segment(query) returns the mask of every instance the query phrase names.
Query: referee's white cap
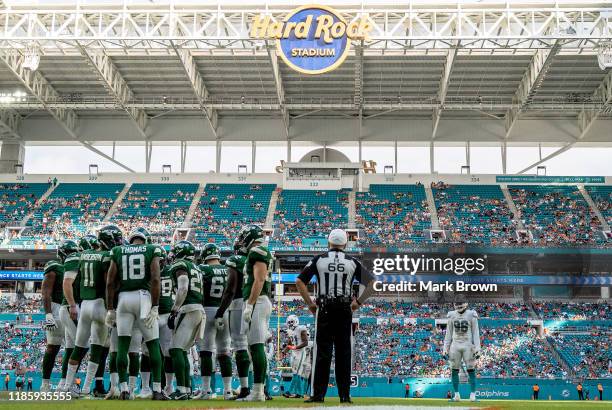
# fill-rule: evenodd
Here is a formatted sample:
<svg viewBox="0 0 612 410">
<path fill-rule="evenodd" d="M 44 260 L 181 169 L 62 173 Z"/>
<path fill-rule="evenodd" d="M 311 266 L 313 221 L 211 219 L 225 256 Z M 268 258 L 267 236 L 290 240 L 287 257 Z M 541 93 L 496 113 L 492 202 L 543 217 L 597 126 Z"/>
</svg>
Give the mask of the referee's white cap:
<svg viewBox="0 0 612 410">
<path fill-rule="evenodd" d="M 340 229 L 333 229 L 330 233 L 328 237 L 328 240 L 331 245 L 335 245 L 342 246 L 347 244 L 348 240 L 347 234 L 344 230 Z"/>
</svg>

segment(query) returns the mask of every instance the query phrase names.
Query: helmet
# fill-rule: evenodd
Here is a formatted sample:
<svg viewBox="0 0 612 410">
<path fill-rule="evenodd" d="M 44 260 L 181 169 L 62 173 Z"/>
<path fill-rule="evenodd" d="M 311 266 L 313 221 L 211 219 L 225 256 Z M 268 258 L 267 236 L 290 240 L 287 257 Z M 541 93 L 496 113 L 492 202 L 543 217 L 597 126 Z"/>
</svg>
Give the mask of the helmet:
<svg viewBox="0 0 612 410">
<path fill-rule="evenodd" d="M 200 254 L 200 258 L 204 262 L 205 262 L 212 259 L 220 259 L 220 253 L 218 248 L 215 244 L 211 243 L 208 243 L 201 249 Z"/>
<path fill-rule="evenodd" d="M 292 330 L 296 328 L 299 324 L 299 318 L 295 315 L 291 315 L 287 317 L 286 324 L 288 328 Z"/>
<path fill-rule="evenodd" d="M 165 250 L 162 246 L 159 246 L 160 252 L 161 252 L 160 261 L 160 269 L 164 267 L 167 263 L 168 256 L 166 251 Z"/>
<path fill-rule="evenodd" d="M 141 238 L 145 243 L 150 244 L 151 242 L 151 236 L 150 234 L 145 228 L 141 227 L 137 227 L 130 232 L 128 239 L 129 243 L 132 243 L 132 240 L 136 238 Z"/>
<path fill-rule="evenodd" d="M 195 253 L 195 247 L 190 241 L 182 240 L 175 244 L 172 250 L 173 256 L 175 260 L 182 259 L 188 259 L 193 260 Z"/>
<path fill-rule="evenodd" d="M 246 255 L 246 251 L 243 251 L 239 242 L 238 243 L 238 238 L 235 238 L 233 245 L 233 250 L 236 255 Z"/>
<path fill-rule="evenodd" d="M 456 296 L 454 303 L 454 307 L 457 312 L 462 313 L 466 311 L 468 307 L 468 303 L 466 298 L 465 295 L 461 294 Z"/>
<path fill-rule="evenodd" d="M 78 245 L 81 251 L 89 250 L 98 248 L 99 244 L 98 240 L 96 236 L 91 234 L 88 234 L 80 239 Z"/>
<path fill-rule="evenodd" d="M 59 259 L 63 262 L 66 258 L 69 255 L 74 253 L 79 252 L 79 248 L 76 242 L 72 240 L 66 240 L 61 243 L 57 250 L 57 255 Z"/>
<path fill-rule="evenodd" d="M 123 235 L 121 230 L 115 225 L 108 225 L 101 228 L 98 233 L 98 240 L 101 246 L 107 250 L 109 250 L 116 246 L 119 246 L 123 244 Z"/>
<path fill-rule="evenodd" d="M 253 243 L 258 242 L 264 242 L 264 233 L 262 228 L 254 224 L 250 224 L 243 227 L 240 232 L 237 239 L 238 245 L 240 246 L 240 250 L 246 254 Z"/>
</svg>

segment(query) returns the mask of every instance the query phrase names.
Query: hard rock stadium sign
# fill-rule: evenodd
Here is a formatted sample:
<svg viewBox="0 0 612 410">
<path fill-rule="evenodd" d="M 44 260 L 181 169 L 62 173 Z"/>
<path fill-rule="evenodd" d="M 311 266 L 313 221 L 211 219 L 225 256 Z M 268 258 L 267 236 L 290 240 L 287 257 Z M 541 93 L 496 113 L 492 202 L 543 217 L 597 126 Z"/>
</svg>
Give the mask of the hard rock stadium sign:
<svg viewBox="0 0 612 410">
<path fill-rule="evenodd" d="M 340 66 L 347 56 L 350 50 L 351 40 L 367 40 L 372 27 L 366 15 L 359 16 L 347 23 L 340 14 L 330 7 L 318 5 L 309 5 L 300 7 L 288 13 L 284 21 L 273 20 L 271 16 L 262 14 L 254 16 L 251 24 L 250 37 L 257 39 L 275 39 L 278 53 L 285 63 L 294 70 L 306 74 L 322 74 L 333 70 Z"/>
</svg>

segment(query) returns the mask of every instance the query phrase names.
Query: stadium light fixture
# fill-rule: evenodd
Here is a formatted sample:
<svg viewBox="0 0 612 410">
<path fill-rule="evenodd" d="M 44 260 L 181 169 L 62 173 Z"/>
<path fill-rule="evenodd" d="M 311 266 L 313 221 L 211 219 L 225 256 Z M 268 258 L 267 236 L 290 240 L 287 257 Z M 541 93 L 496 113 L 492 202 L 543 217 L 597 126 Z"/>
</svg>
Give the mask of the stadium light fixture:
<svg viewBox="0 0 612 410">
<path fill-rule="evenodd" d="M 90 178 L 99 176 L 99 168 L 97 164 L 90 164 L 89 167 L 89 174 Z"/>
<path fill-rule="evenodd" d="M 24 92 L 20 90 L 13 92 L 0 92 L 0 104 L 10 104 L 20 102 L 25 102 L 27 98 L 27 94 Z"/>
</svg>

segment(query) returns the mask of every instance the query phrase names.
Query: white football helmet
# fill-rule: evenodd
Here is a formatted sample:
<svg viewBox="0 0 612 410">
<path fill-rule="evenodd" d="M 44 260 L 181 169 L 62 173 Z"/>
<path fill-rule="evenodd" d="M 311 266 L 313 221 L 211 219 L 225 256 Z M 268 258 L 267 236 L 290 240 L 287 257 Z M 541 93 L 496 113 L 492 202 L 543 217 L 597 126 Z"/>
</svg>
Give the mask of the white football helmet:
<svg viewBox="0 0 612 410">
<path fill-rule="evenodd" d="M 291 315 L 287 317 L 286 323 L 287 327 L 291 330 L 295 329 L 299 324 L 299 318 L 295 315 Z"/>
<path fill-rule="evenodd" d="M 467 299 L 464 294 L 460 294 L 456 296 L 454 303 L 454 307 L 457 312 L 462 313 L 466 311 L 468 307 L 468 304 Z"/>
</svg>

